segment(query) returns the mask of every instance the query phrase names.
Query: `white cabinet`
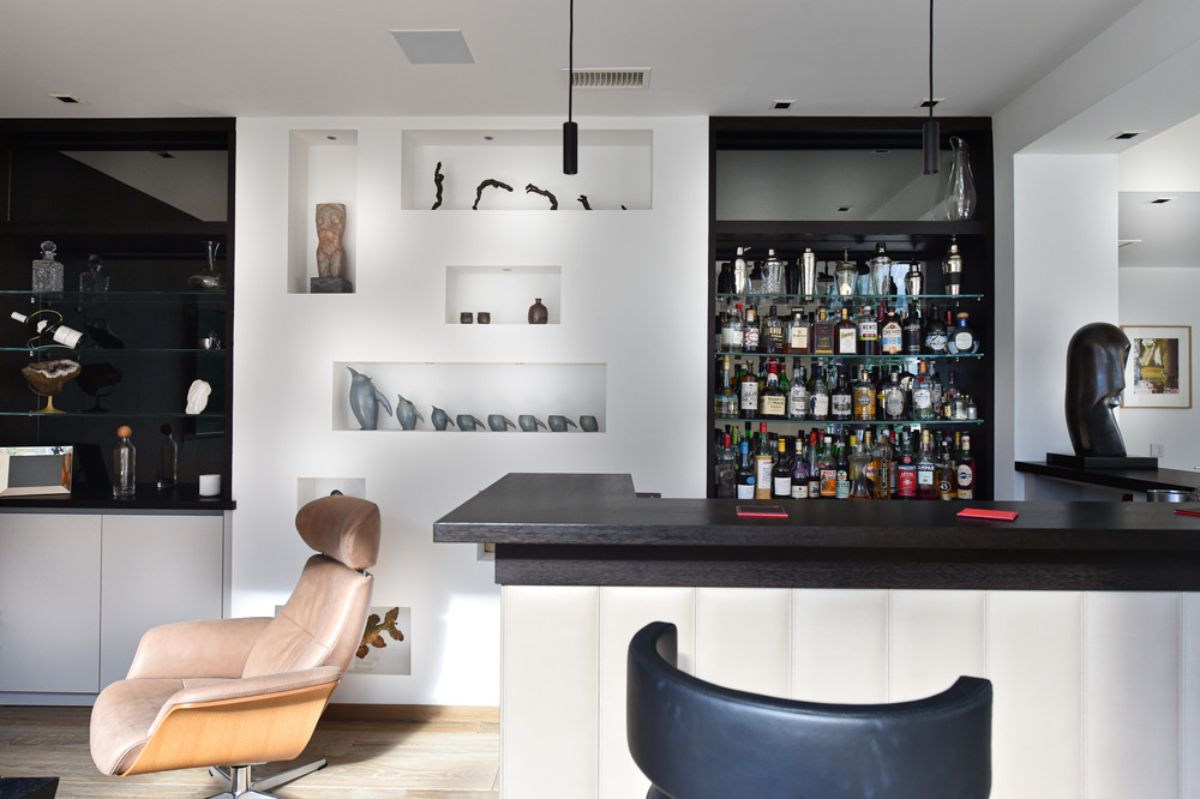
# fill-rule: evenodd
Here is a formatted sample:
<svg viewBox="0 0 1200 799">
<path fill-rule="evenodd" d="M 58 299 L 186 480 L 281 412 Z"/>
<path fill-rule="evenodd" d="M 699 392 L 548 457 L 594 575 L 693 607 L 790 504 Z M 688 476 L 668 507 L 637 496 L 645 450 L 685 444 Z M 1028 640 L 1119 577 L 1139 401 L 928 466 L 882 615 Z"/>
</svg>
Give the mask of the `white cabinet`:
<svg viewBox="0 0 1200 799">
<path fill-rule="evenodd" d="M 95 693 L 99 686 L 101 517 L 96 515 L 0 513 L 0 692 Z"/>
<path fill-rule="evenodd" d="M 142 634 L 152 626 L 179 621 L 220 618 L 222 609 L 222 584 L 223 520 L 221 516 L 153 515 L 105 515 L 103 519 L 101 569 L 101 601 L 100 688 L 125 677 Z"/>
<path fill-rule="evenodd" d="M 141 635 L 152 626 L 179 621 L 221 618 L 226 591 L 225 522 L 223 515 L 0 513 L 0 702 L 72 702 L 71 694 L 93 695 L 111 682 L 125 676 Z"/>
</svg>

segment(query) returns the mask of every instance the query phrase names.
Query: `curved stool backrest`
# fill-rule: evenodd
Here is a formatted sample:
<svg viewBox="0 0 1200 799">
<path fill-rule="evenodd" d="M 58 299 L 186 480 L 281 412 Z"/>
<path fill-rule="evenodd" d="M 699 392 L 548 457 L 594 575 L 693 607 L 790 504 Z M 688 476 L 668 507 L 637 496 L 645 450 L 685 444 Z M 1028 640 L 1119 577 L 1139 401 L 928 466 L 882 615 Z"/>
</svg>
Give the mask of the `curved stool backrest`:
<svg viewBox="0 0 1200 799">
<path fill-rule="evenodd" d="M 633 637 L 628 650 L 627 737 L 632 757 L 653 784 L 647 799 L 729 799 L 736 796 L 772 799 L 987 799 L 991 785 L 991 682 L 962 676 L 946 692 L 918 701 L 877 705 L 824 704 L 786 700 L 736 691 L 707 683 L 675 668 L 677 639 L 675 625 L 654 621 Z"/>
</svg>

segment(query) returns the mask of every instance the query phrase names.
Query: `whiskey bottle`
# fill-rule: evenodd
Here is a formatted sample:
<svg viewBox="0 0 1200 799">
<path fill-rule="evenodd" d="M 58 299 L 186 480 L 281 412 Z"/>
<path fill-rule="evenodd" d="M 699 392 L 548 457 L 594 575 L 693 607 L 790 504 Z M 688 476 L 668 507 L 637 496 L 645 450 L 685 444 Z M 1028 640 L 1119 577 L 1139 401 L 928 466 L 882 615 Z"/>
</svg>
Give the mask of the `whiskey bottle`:
<svg viewBox="0 0 1200 799">
<path fill-rule="evenodd" d="M 789 348 L 790 353 L 807 354 L 810 350 L 809 340 L 810 336 L 810 326 L 807 316 L 802 308 L 793 308 L 791 325 L 789 332 Z"/>
<path fill-rule="evenodd" d="M 871 452 L 870 470 L 873 483 L 873 497 L 878 500 L 890 500 L 890 475 L 892 467 L 891 458 L 890 441 L 885 432 L 881 432 L 878 440 Z"/>
<path fill-rule="evenodd" d="M 743 344 L 742 307 L 739 303 L 735 308 L 727 311 L 722 330 L 722 344 L 724 349 L 730 352 L 743 352 Z"/>
<path fill-rule="evenodd" d="M 820 355 L 835 355 L 835 323 L 828 318 L 826 309 L 822 306 L 818 311 L 818 316 L 812 327 L 812 353 Z"/>
<path fill-rule="evenodd" d="M 760 425 L 758 450 L 754 460 L 755 478 L 754 498 L 761 500 L 770 499 L 772 494 L 772 483 L 773 455 L 767 431 L 767 426 L 765 422 Z"/>
<path fill-rule="evenodd" d="M 964 433 L 956 465 L 956 482 L 957 498 L 967 500 L 974 499 L 976 479 L 976 462 L 970 451 L 970 441 L 969 434 Z"/>
<path fill-rule="evenodd" d="M 920 361 L 918 374 L 913 382 L 912 389 L 912 414 L 914 420 L 923 421 L 931 420 L 936 418 L 933 405 L 933 391 L 928 372 L 928 365 L 926 361 Z"/>
<path fill-rule="evenodd" d="M 887 387 L 884 393 L 886 418 L 891 421 L 898 421 L 903 420 L 905 412 L 905 393 L 899 379 L 899 375 L 897 369 L 892 369 Z"/>
<path fill-rule="evenodd" d="M 759 394 L 757 377 L 750 368 L 746 367 L 742 374 L 739 386 L 739 402 L 740 416 L 745 419 L 751 419 L 756 418 L 759 405 Z"/>
<path fill-rule="evenodd" d="M 789 461 L 787 454 L 786 438 L 781 436 L 778 441 L 776 459 L 772 474 L 772 497 L 778 499 L 792 499 L 792 465 Z"/>
<path fill-rule="evenodd" d="M 936 474 L 937 490 L 937 499 L 946 501 L 958 499 L 956 487 L 957 483 L 956 471 L 952 453 L 952 441 L 947 437 L 942 440 L 941 453 Z"/>
<path fill-rule="evenodd" d="M 857 325 L 849 319 L 849 310 L 846 306 L 840 309 L 841 318 L 836 327 L 837 348 L 836 352 L 840 355 L 858 355 L 857 346 L 858 336 Z"/>
<path fill-rule="evenodd" d="M 793 375 L 788 397 L 788 418 L 794 420 L 803 420 L 809 418 L 810 408 L 810 397 L 805 370 L 803 366 L 796 364 L 793 370 Z"/>
<path fill-rule="evenodd" d="M 922 431 L 920 453 L 917 463 L 917 489 L 918 499 L 925 500 L 933 500 L 936 495 L 935 478 L 937 465 L 934 458 L 931 432 L 927 429 Z"/>
<path fill-rule="evenodd" d="M 765 388 L 760 397 L 759 416 L 763 418 L 778 419 L 786 418 L 787 404 L 787 396 L 780 386 L 778 366 L 772 358 L 767 373 Z"/>
<path fill-rule="evenodd" d="M 852 393 L 853 413 L 853 419 L 860 421 L 874 421 L 876 417 L 876 407 L 877 403 L 875 387 L 870 378 L 866 368 L 861 368 L 858 379 L 854 384 Z"/>
<path fill-rule="evenodd" d="M 860 354 L 871 356 L 879 354 L 879 324 L 871 306 L 862 308 L 857 319 L 857 325 L 858 349 Z"/>
<path fill-rule="evenodd" d="M 823 443 L 819 463 L 820 484 L 819 493 L 821 498 L 830 499 L 836 498 L 837 492 L 837 473 L 836 456 L 833 450 L 832 437 L 827 433 L 823 438 Z"/>
<path fill-rule="evenodd" d="M 810 418 L 816 421 L 824 421 L 829 418 L 830 410 L 830 395 L 828 386 L 826 382 L 825 370 L 814 366 L 813 373 L 813 385 L 810 392 Z"/>
<path fill-rule="evenodd" d="M 836 368 L 837 382 L 830 395 L 831 411 L 831 417 L 838 421 L 849 421 L 853 415 L 853 398 L 842 369 Z"/>
<path fill-rule="evenodd" d="M 763 323 L 763 337 L 765 341 L 765 352 L 770 353 L 781 353 L 785 351 L 785 335 L 783 322 L 777 315 L 777 306 L 771 305 L 769 309 L 769 315 Z"/>
<path fill-rule="evenodd" d="M 902 326 L 893 309 L 889 308 L 884 322 L 881 329 L 880 342 L 880 349 L 883 355 L 897 355 L 902 353 L 904 347 Z"/>
<path fill-rule="evenodd" d="M 750 459 L 750 440 L 743 439 L 740 444 L 740 450 L 741 462 L 736 477 L 737 500 L 749 500 L 754 499 L 755 489 L 755 472 Z"/>
<path fill-rule="evenodd" d="M 978 340 L 974 332 L 969 326 L 969 313 L 960 311 L 957 315 L 957 324 L 949 333 L 947 348 L 950 354 L 973 354 L 977 352 L 979 347 Z"/>
<path fill-rule="evenodd" d="M 760 347 L 761 333 L 756 306 L 750 305 L 745 308 L 745 316 L 743 324 L 743 351 L 753 353 L 760 352 Z"/>
</svg>

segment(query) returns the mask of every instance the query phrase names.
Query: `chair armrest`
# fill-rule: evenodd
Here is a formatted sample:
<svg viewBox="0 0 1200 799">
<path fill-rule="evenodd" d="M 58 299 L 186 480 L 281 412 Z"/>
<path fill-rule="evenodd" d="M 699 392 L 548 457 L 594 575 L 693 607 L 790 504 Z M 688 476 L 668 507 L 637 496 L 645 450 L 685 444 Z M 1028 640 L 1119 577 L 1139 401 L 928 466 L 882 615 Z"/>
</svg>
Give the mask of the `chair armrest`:
<svg viewBox="0 0 1200 799">
<path fill-rule="evenodd" d="M 140 678 L 226 678 L 231 679 L 240 678 L 252 647 L 272 619 L 263 617 L 184 622 L 159 626 L 151 629 L 142 636 L 127 677 L 131 679 Z"/>
</svg>

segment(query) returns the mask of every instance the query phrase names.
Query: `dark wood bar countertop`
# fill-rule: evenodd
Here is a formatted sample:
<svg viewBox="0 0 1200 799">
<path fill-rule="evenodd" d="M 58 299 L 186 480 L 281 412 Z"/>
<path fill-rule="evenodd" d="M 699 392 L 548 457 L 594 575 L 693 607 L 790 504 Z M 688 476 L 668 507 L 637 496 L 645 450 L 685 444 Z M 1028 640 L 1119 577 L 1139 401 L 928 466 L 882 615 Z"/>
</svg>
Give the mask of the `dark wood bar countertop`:
<svg viewBox="0 0 1200 799">
<path fill-rule="evenodd" d="M 1050 465 L 1045 462 L 1017 461 L 1014 466 L 1017 472 L 1084 484 L 1135 492 L 1144 492 L 1156 489 L 1194 491 L 1200 490 L 1200 472 L 1166 468 L 1150 469 L 1086 469 L 1067 466 Z"/>
<path fill-rule="evenodd" d="M 789 519 L 738 518 L 735 507 L 755 503 L 725 499 L 662 499 L 637 496 L 630 475 L 594 474 L 509 474 L 434 523 L 434 541 L 495 544 L 497 583 L 517 585 L 733 586 L 754 587 L 988 589 L 1011 590 L 1200 590 L 1200 518 L 1174 514 L 1179 505 L 1156 503 L 1080 502 L 859 502 L 819 500 L 783 501 Z M 1018 511 L 1015 522 L 964 520 L 955 515 L 967 506 Z"/>
</svg>

